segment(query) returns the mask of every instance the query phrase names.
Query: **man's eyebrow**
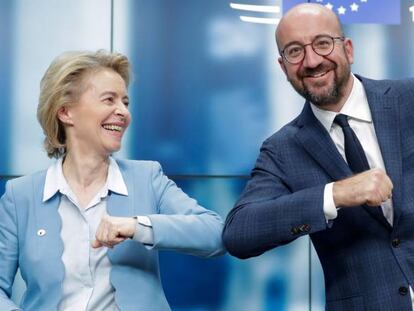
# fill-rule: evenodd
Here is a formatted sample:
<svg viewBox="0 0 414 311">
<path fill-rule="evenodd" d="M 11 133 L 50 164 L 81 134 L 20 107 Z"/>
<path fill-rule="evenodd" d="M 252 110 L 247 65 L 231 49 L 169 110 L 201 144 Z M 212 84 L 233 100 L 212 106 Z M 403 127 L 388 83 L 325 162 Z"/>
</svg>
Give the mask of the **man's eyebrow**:
<svg viewBox="0 0 414 311">
<path fill-rule="evenodd" d="M 289 42 L 283 46 L 284 47 L 280 50 L 282 51 L 288 46 L 294 44 L 304 45 L 302 44 L 304 43 L 297 41 L 291 41 Z"/>
<path fill-rule="evenodd" d="M 331 38 L 338 37 L 344 37 L 341 35 L 334 35 L 326 33 L 321 33 L 316 35 L 311 39 L 309 43 L 313 42 L 316 38 L 326 36 L 333 37 Z M 293 44 L 298 44 L 303 45 L 307 43 L 303 43 L 297 40 L 289 42 L 286 44 L 285 44 L 283 49 L 282 50 L 287 46 Z"/>
</svg>

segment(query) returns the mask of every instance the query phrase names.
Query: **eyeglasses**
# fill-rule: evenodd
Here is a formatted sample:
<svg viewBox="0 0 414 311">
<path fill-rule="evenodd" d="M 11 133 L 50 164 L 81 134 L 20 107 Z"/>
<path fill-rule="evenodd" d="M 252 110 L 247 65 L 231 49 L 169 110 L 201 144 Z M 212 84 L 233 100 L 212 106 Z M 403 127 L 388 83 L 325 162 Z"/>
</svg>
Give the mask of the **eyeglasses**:
<svg viewBox="0 0 414 311">
<path fill-rule="evenodd" d="M 280 53 L 284 57 L 286 61 L 292 64 L 297 64 L 301 62 L 304 58 L 306 53 L 305 47 L 310 45 L 315 53 L 321 56 L 327 56 L 331 54 L 334 48 L 335 40 L 339 40 L 343 41 L 346 39 L 343 37 L 334 37 L 327 35 L 319 35 L 310 43 L 304 45 L 296 42 L 291 43 L 286 46 Z"/>
</svg>

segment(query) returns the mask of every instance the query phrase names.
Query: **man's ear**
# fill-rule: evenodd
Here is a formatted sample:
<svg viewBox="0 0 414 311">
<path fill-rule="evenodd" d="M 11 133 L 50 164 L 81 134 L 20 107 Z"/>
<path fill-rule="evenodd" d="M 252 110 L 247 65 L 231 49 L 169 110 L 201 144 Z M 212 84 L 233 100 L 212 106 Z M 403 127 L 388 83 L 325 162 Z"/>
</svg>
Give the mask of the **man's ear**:
<svg viewBox="0 0 414 311">
<path fill-rule="evenodd" d="M 57 116 L 60 121 L 65 125 L 73 125 L 73 122 L 70 111 L 67 106 L 62 106 L 62 107 L 58 109 Z"/>
<path fill-rule="evenodd" d="M 283 58 L 281 56 L 278 58 L 278 62 L 283 72 L 284 72 L 287 79 L 289 81 L 287 74 L 287 70 L 284 61 L 283 63 Z"/>
<path fill-rule="evenodd" d="M 349 63 L 352 64 L 353 64 L 354 60 L 354 52 L 352 40 L 348 38 L 345 38 L 344 43 L 344 50 Z"/>
</svg>

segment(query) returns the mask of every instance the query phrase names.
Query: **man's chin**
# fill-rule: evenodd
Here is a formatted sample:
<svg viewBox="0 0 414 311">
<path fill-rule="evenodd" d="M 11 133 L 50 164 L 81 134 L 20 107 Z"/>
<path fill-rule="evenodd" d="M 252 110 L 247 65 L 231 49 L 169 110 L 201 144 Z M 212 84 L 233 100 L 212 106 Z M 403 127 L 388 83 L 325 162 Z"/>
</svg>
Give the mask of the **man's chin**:
<svg viewBox="0 0 414 311">
<path fill-rule="evenodd" d="M 305 91 L 312 94 L 315 94 L 315 96 L 319 96 L 321 97 L 328 96 L 334 91 L 335 87 L 334 83 L 329 83 L 323 82 L 317 83 L 319 82 L 309 83 L 304 82 L 303 85 Z"/>
<path fill-rule="evenodd" d="M 336 92 L 324 93 L 319 92 L 318 94 L 308 92 L 303 95 L 306 99 L 314 104 L 319 107 L 323 107 L 334 104 L 338 101 L 338 95 Z"/>
</svg>

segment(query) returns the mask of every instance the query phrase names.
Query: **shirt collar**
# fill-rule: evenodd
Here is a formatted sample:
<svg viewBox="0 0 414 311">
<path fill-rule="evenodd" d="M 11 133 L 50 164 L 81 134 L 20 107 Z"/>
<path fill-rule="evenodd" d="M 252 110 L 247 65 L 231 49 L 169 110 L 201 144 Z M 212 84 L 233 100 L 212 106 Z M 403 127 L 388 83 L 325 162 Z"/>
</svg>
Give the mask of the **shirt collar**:
<svg viewBox="0 0 414 311">
<path fill-rule="evenodd" d="M 66 194 L 71 192 L 70 188 L 65 179 L 62 168 L 63 157 L 60 157 L 54 164 L 48 168 L 46 176 L 43 194 L 43 203 L 53 197 L 57 192 L 61 192 L 62 194 Z M 122 195 L 128 196 L 128 191 L 121 172 L 117 163 L 112 157 L 109 157 L 109 163 L 107 180 L 106 185 L 106 189 L 119 194 Z"/>
<path fill-rule="evenodd" d="M 349 116 L 350 118 L 365 122 L 372 122 L 372 118 L 367 99 L 365 91 L 361 82 L 352 74 L 353 82 L 353 86 L 350 94 L 344 105 L 339 113 Z M 311 103 L 311 108 L 315 116 L 322 124 L 326 129 L 329 132 L 332 126 L 334 119 L 338 113 L 321 109 L 315 105 Z"/>
<path fill-rule="evenodd" d="M 109 157 L 110 162 L 108 170 L 108 176 L 107 180 L 108 190 L 117 193 L 121 195 L 128 196 L 128 191 L 121 172 L 119 167 L 115 159 L 111 157 Z"/>
</svg>

